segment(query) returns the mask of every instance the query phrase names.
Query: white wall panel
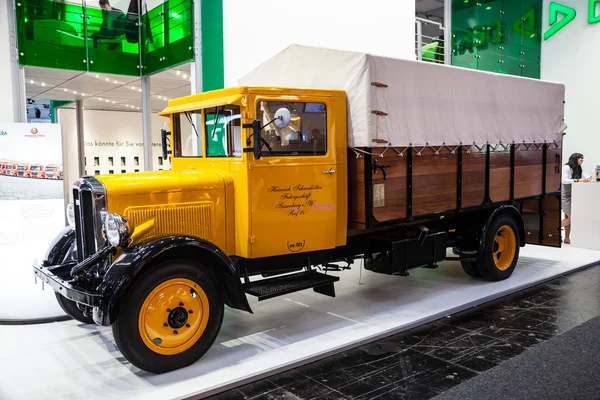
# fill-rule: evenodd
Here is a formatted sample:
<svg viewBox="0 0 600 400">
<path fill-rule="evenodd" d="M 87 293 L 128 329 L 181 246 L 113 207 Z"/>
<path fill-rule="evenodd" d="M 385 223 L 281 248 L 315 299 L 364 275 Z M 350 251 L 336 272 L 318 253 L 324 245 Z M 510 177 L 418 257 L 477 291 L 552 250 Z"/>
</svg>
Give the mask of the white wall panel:
<svg viewBox="0 0 600 400">
<path fill-rule="evenodd" d="M 575 9 L 577 13 L 576 18 L 553 36 L 542 43 L 541 79 L 562 82 L 566 85 L 565 121 L 568 127 L 564 142 L 564 158 L 567 159 L 574 152 L 583 153 L 585 157 L 584 170 L 590 174 L 596 166 L 600 164 L 600 118 L 598 109 L 600 88 L 600 23 L 588 24 L 588 0 L 561 0 L 560 3 Z M 543 33 L 548 30 L 550 0 L 544 0 Z M 597 3 L 596 14 L 600 14 L 600 3 Z M 559 20 L 564 17 L 559 14 Z"/>
<path fill-rule="evenodd" d="M 368 1 L 316 0 L 288 1 L 274 0 L 223 0 L 224 21 L 224 72 L 225 86 L 235 86 L 238 79 L 291 44 L 299 44 L 332 48 L 342 50 L 363 52 L 392 57 L 414 59 L 414 32 L 415 2 L 410 0 L 372 0 Z"/>
</svg>

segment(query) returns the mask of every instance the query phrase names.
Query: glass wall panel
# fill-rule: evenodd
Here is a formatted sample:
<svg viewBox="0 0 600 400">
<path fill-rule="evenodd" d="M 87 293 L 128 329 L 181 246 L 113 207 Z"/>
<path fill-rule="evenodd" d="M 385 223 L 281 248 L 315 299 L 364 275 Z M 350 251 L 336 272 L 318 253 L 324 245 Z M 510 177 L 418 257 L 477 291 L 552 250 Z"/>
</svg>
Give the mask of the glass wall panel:
<svg viewBox="0 0 600 400">
<path fill-rule="evenodd" d="M 160 4 L 141 16 L 135 12 L 131 13 L 115 9 L 101 9 L 97 1 L 91 0 L 63 0 L 19 0 L 16 4 L 16 16 L 19 58 L 21 65 L 136 76 L 152 74 L 193 60 L 193 0 L 169 0 Z"/>
<path fill-rule="evenodd" d="M 24 65 L 85 71 L 87 70 L 86 41 L 83 3 L 79 2 L 64 2 L 48 0 L 20 0 L 15 4 L 19 59 L 19 64 Z"/>
<path fill-rule="evenodd" d="M 149 11 L 143 18 L 142 36 L 143 40 L 143 47 L 142 58 L 144 75 L 151 74 L 191 61 L 193 57 L 193 4 L 191 0 L 169 0 Z"/>
<path fill-rule="evenodd" d="M 139 15 L 121 11 L 101 9 L 87 4 L 86 11 L 86 21 L 88 41 L 88 71 L 95 72 L 140 76 L 139 31 Z"/>
<path fill-rule="evenodd" d="M 454 0 L 452 12 L 453 51 L 452 64 L 458 66 L 496 72 L 539 78 L 539 65 L 541 61 L 541 17 L 543 0 Z M 466 57 L 472 53 L 476 53 L 476 65 Z"/>
</svg>

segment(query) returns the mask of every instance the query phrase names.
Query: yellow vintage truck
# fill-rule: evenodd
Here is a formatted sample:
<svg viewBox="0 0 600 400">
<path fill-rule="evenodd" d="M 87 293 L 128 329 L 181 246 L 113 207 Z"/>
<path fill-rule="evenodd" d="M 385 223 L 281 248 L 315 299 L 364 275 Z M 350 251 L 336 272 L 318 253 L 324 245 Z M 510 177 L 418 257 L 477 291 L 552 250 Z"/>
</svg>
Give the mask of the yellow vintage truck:
<svg viewBox="0 0 600 400">
<path fill-rule="evenodd" d="M 560 186 L 564 98 L 563 85 L 437 65 L 293 45 L 240 80 L 240 86 L 173 99 L 161 114 L 170 120 L 169 129 L 162 132 L 164 157 L 171 159 L 172 170 L 82 177 L 73 184 L 72 202 L 67 208 L 68 225 L 51 244 L 44 258 L 33 266 L 36 277 L 53 288 L 64 311 L 78 321 L 112 326 L 115 340 L 124 357 L 141 370 L 160 373 L 193 364 L 209 349 L 219 333 L 226 306 L 252 313 L 247 295 L 263 300 L 307 289 L 335 298 L 334 283 L 361 258 L 367 271 L 406 277 L 412 267 L 436 268 L 441 260 L 456 259 L 470 277 L 494 281 L 508 278 L 516 266 L 520 248 L 527 243 L 560 247 Z"/>
</svg>

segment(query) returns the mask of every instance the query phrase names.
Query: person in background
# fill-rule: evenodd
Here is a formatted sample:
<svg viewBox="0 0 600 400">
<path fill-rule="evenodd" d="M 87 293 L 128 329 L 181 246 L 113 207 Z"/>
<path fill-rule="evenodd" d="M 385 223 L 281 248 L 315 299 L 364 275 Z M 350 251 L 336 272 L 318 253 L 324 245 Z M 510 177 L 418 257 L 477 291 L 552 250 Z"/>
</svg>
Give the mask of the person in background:
<svg viewBox="0 0 600 400">
<path fill-rule="evenodd" d="M 99 31 L 92 34 L 93 44 L 94 42 L 94 48 L 98 48 L 98 40 L 103 39 L 116 39 L 125 34 L 124 29 L 126 17 L 126 14 L 121 10 L 111 6 L 109 0 L 99 0 L 99 5 L 102 10 L 102 18 L 103 16 L 102 24 Z M 113 43 L 108 45 L 108 50 L 113 50 L 117 46 Z"/>
<path fill-rule="evenodd" d="M 562 206 L 565 217 L 562 222 L 562 225 L 565 229 L 565 236 L 564 243 L 570 244 L 571 222 L 571 200 L 572 184 L 578 182 L 590 182 L 590 176 L 585 175 L 582 169 L 582 165 L 585 157 L 579 153 L 573 153 L 570 157 L 568 161 L 564 166 L 562 172 Z"/>
</svg>

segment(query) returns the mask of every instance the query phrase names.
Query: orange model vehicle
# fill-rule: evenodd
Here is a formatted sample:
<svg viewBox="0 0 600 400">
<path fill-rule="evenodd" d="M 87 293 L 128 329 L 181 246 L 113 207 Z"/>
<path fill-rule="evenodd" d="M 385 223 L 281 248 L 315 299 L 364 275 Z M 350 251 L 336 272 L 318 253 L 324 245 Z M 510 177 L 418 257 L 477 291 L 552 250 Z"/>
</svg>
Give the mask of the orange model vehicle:
<svg viewBox="0 0 600 400">
<path fill-rule="evenodd" d="M 30 168 L 31 177 L 40 179 L 44 179 L 46 178 L 46 174 L 44 166 L 41 164 L 32 164 Z"/>
<path fill-rule="evenodd" d="M 21 177 L 25 177 L 30 178 L 31 176 L 31 172 L 30 165 L 25 163 L 19 163 L 17 167 L 17 176 Z"/>
<path fill-rule="evenodd" d="M 44 178 L 49 179 L 53 179 L 57 180 L 62 178 L 61 175 L 61 168 L 59 165 L 55 164 L 49 164 L 45 166 Z"/>
<path fill-rule="evenodd" d="M 17 167 L 18 167 L 17 163 L 7 162 L 5 165 L 5 174 L 8 175 L 13 176 L 17 176 Z"/>
<path fill-rule="evenodd" d="M 6 162 L 2 161 L 0 161 L 0 175 L 5 175 L 6 173 Z"/>
</svg>

